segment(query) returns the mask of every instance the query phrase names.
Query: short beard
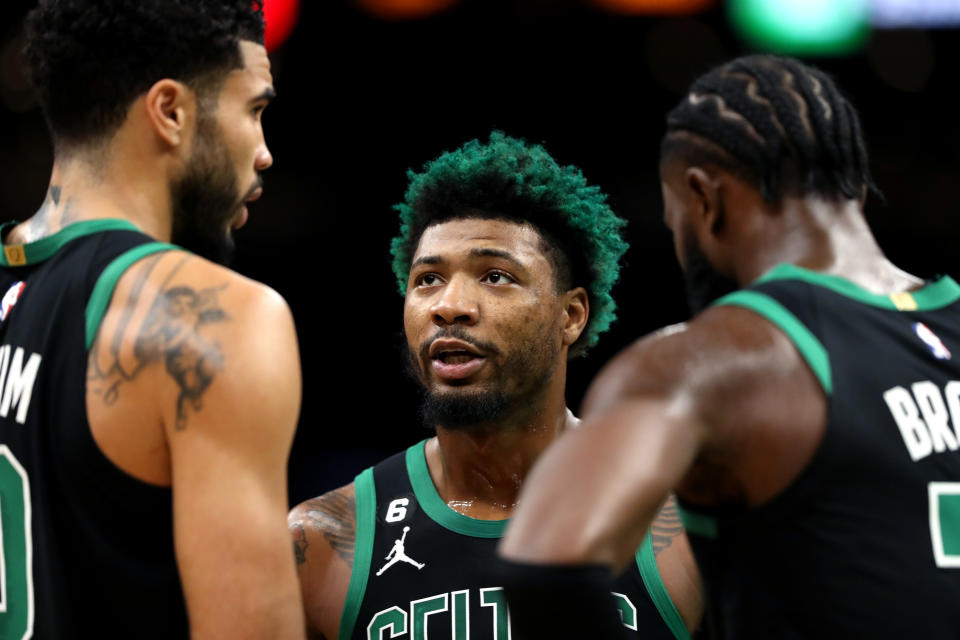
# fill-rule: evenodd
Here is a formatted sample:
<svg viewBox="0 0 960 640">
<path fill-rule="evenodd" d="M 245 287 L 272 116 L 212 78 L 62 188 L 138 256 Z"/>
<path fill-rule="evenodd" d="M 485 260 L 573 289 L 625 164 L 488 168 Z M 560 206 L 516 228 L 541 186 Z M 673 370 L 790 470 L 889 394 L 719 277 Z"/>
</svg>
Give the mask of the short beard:
<svg viewBox="0 0 960 640">
<path fill-rule="evenodd" d="M 421 417 L 425 426 L 431 427 L 439 425 L 452 430 L 466 430 L 474 426 L 491 423 L 500 420 L 507 413 L 510 403 L 505 393 L 499 390 L 486 390 L 481 392 L 468 394 L 456 393 L 431 393 L 426 390 L 421 407 Z"/>
<path fill-rule="evenodd" d="M 230 154 L 223 141 L 216 123 L 209 116 L 200 114 L 198 118 L 195 143 L 183 175 L 172 187 L 173 215 L 171 242 L 218 264 L 227 265 L 231 262 L 235 247 L 234 242 L 228 230 L 228 224 L 243 203 L 239 193 L 237 175 L 230 163 Z"/>
<path fill-rule="evenodd" d="M 516 397 L 508 394 L 501 386 L 470 392 L 455 389 L 442 393 L 433 392 L 425 383 L 425 373 L 421 371 L 421 360 L 429 348 L 429 344 L 439 337 L 446 337 L 460 339 L 473 344 L 491 355 L 499 353 L 494 345 L 477 343 L 458 325 L 437 333 L 421 347 L 421 359 L 412 351 L 406 340 L 402 341 L 406 373 L 419 385 L 422 395 L 420 412 L 424 427 L 432 429 L 438 426 L 451 430 L 467 430 L 500 421 L 512 410 L 517 407 L 520 397 L 526 398 L 538 393 L 548 386 L 556 367 L 549 366 L 544 376 L 531 380 L 532 384 Z M 536 374 L 528 365 L 538 357 L 544 357 L 543 353 L 527 349 L 518 360 L 501 373 L 506 374 L 520 374 L 529 379 Z M 553 354 L 551 366 L 558 354 Z"/>
<path fill-rule="evenodd" d="M 685 236 L 684 245 L 686 264 L 683 273 L 688 304 L 692 315 L 696 315 L 723 296 L 740 289 L 739 283 L 720 274 L 715 270 L 700 247 L 692 230 L 684 231 Z"/>
</svg>

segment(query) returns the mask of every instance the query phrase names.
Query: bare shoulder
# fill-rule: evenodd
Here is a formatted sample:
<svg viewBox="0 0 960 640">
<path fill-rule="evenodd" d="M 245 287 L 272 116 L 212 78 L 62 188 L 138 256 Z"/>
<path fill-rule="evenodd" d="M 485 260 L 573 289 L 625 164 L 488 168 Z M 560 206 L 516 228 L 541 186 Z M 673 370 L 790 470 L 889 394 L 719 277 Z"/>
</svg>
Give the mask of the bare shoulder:
<svg viewBox="0 0 960 640">
<path fill-rule="evenodd" d="M 311 637 L 336 638 L 352 572 L 356 534 L 356 515 L 354 483 L 345 486 L 299 504 L 288 514 L 288 529 L 292 540 L 307 621 L 308 633 Z"/>
<path fill-rule="evenodd" d="M 201 429 L 205 437 L 226 444 L 244 457 L 284 465 L 299 413 L 301 383 L 298 348 L 292 316 L 283 298 L 267 287 L 189 253 L 174 250 L 146 256 L 128 268 L 118 280 L 97 327 L 88 354 L 86 384 L 87 412 L 94 438 L 105 455 L 126 472 L 148 482 L 164 485 L 172 483 L 172 458 L 182 449 L 179 445 L 197 443 L 192 437 L 174 437 Z"/>
<path fill-rule="evenodd" d="M 288 527 L 294 540 L 294 552 L 298 564 L 307 563 L 307 549 L 318 542 L 327 546 L 349 566 L 353 566 L 355 535 L 356 537 L 356 508 L 354 483 L 350 484 L 317 497 L 304 501 L 292 509 L 288 517 Z"/>
<path fill-rule="evenodd" d="M 128 395 L 162 398 L 161 414 L 168 415 L 176 431 L 187 428 L 193 414 L 200 410 L 208 390 L 218 379 L 243 378 L 255 358 L 268 367 L 275 361 L 285 370 L 298 365 L 292 316 L 283 298 L 269 288 L 218 265 L 180 250 L 149 255 L 131 266 L 118 281 L 97 331 L 88 360 L 88 393 L 110 406 Z M 174 396 L 173 406 L 164 396 Z"/>
<path fill-rule="evenodd" d="M 826 421 L 826 399 L 820 383 L 789 337 L 773 323 L 746 308 L 721 306 L 708 309 L 689 323 L 658 332 L 634 342 L 606 366 L 591 386 L 585 405 L 585 416 L 597 415 L 633 398 L 655 397 L 666 401 L 674 411 L 687 417 L 680 422 L 698 425 L 700 448 L 695 465 L 678 491 L 691 502 L 762 502 L 784 488 L 808 461 L 820 440 Z M 781 474 L 772 473 L 765 461 L 782 459 Z"/>
</svg>

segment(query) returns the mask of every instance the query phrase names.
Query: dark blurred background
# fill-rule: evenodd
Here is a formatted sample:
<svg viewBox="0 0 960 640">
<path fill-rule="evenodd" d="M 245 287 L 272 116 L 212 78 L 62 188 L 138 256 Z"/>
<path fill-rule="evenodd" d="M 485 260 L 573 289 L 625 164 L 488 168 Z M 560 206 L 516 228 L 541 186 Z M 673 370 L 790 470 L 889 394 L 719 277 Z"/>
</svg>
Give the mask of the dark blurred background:
<svg viewBox="0 0 960 640">
<path fill-rule="evenodd" d="M 958 106 L 954 91 L 960 54 L 960 0 L 942 0 L 530 0 L 267 0 L 268 36 L 278 98 L 266 112 L 263 125 L 276 163 L 265 175 L 266 195 L 251 207 L 249 224 L 238 233 L 237 271 L 275 287 L 288 301 L 297 320 L 304 378 L 304 404 L 290 465 L 293 504 L 350 481 L 360 469 L 428 435 L 418 419 L 418 390 L 401 372 L 402 300 L 389 267 L 388 245 L 398 226 L 392 205 L 404 197 L 406 171 L 493 129 L 543 144 L 563 164 L 574 164 L 607 192 L 614 209 L 629 220 L 627 266 L 615 291 L 620 319 L 589 356 L 571 365 L 567 402 L 576 411 L 590 379 L 617 350 L 644 333 L 688 317 L 669 235 L 662 223 L 657 157 L 665 116 L 694 77 L 727 58 L 753 51 L 796 53 L 833 74 L 861 112 L 875 177 L 887 200 L 868 202 L 868 217 L 883 249 L 902 267 L 926 278 L 945 272 L 958 276 L 953 250 L 957 237 L 953 197 L 960 174 Z M 20 59 L 22 20 L 32 2 L 7 0 L 0 28 L 0 221 L 30 217 L 44 196 L 52 162 L 51 146 Z"/>
</svg>

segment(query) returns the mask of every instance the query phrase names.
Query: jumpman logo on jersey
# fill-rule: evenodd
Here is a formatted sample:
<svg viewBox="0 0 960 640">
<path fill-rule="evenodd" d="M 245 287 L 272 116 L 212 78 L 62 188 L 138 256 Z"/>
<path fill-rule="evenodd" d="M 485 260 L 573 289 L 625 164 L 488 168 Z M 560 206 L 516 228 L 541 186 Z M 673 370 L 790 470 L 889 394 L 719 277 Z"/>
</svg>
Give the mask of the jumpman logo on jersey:
<svg viewBox="0 0 960 640">
<path fill-rule="evenodd" d="M 411 529 L 408 525 L 403 528 L 403 534 L 400 539 L 396 540 L 391 550 L 385 558 L 388 562 L 375 574 L 379 576 L 389 568 L 401 561 L 406 562 L 414 566 L 419 570 L 423 568 L 425 564 L 416 562 L 405 554 L 404 547 L 404 541 L 408 531 Z"/>
</svg>

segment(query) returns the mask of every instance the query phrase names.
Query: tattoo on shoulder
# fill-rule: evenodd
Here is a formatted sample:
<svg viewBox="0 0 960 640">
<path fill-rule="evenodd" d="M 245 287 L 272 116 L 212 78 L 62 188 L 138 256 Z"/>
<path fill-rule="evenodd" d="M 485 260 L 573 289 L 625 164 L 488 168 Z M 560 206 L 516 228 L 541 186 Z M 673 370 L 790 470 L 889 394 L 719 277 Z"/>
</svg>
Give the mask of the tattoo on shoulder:
<svg viewBox="0 0 960 640">
<path fill-rule="evenodd" d="M 224 357 L 219 342 L 204 337 L 200 332 L 203 326 L 229 320 L 229 316 L 219 305 L 218 296 L 228 285 L 196 289 L 185 285 L 169 286 L 169 282 L 191 256 L 185 256 L 164 281 L 135 337 L 132 362 L 122 362 L 120 350 L 145 284 L 162 256 L 158 254 L 147 258 L 137 274 L 117 327 L 110 338 L 106 360 L 109 364 L 103 369 L 100 365 L 100 335 L 91 348 L 87 379 L 88 389 L 109 404 L 116 402 L 122 383 L 134 380 L 149 365 L 162 361 L 167 373 L 180 388 L 176 404 L 176 430 L 186 429 L 189 411 L 198 412 L 202 410 L 202 397 L 217 373 L 224 368 Z"/>
<path fill-rule="evenodd" d="M 352 568 L 353 564 L 356 532 L 356 509 L 354 487 L 350 485 L 307 501 L 305 505 L 305 520 L 310 526 L 319 530 L 330 545 L 343 560 Z M 295 532 L 294 550 L 299 565 L 305 562 L 306 537 L 301 523 L 296 523 L 300 528 L 299 534 Z"/>
<path fill-rule="evenodd" d="M 671 494 L 666 501 L 654 520 L 651 527 L 651 536 L 655 555 L 659 555 L 661 551 L 671 546 L 673 540 L 683 532 L 683 527 L 676 498 Z"/>
</svg>

